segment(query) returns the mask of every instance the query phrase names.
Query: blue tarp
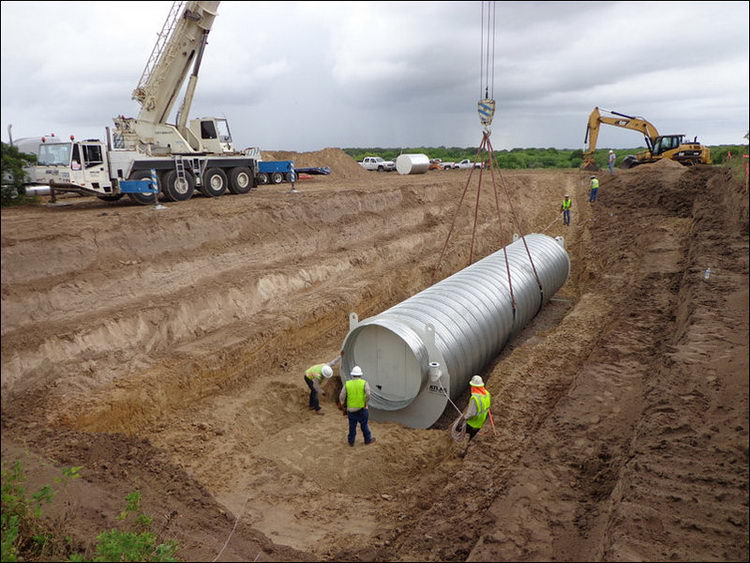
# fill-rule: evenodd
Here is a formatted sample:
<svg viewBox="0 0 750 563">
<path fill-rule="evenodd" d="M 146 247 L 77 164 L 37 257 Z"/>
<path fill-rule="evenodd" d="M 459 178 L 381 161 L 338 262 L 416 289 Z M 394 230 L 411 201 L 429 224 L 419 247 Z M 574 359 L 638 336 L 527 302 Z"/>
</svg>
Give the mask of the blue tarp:
<svg viewBox="0 0 750 563">
<path fill-rule="evenodd" d="M 327 175 L 331 174 L 331 169 L 328 167 L 308 167 L 306 168 L 295 168 L 297 173 L 305 173 L 315 175 Z"/>
</svg>

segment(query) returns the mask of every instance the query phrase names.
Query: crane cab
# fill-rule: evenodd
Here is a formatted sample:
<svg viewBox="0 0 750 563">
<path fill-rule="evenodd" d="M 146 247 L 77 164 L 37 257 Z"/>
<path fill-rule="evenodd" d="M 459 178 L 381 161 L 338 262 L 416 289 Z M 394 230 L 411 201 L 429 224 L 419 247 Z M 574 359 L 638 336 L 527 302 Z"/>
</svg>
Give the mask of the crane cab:
<svg viewBox="0 0 750 563">
<path fill-rule="evenodd" d="M 26 169 L 31 181 L 31 185 L 54 185 L 58 191 L 68 191 L 106 196 L 112 194 L 112 183 L 109 176 L 107 152 L 106 148 L 102 142 L 96 139 L 88 139 L 84 141 L 58 142 L 41 142 L 37 154 L 37 162 Z"/>
<path fill-rule="evenodd" d="M 190 120 L 190 131 L 200 142 L 202 152 L 206 152 L 214 154 L 231 153 L 235 151 L 228 122 L 225 118 L 204 117 Z"/>
</svg>

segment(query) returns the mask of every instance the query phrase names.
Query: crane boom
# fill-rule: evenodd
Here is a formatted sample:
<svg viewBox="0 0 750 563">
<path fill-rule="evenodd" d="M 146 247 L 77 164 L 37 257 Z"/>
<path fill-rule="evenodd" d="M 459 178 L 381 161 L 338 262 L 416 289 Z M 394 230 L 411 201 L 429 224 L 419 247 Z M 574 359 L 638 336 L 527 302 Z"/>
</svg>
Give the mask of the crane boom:
<svg viewBox="0 0 750 563">
<path fill-rule="evenodd" d="M 181 88 L 193 62 L 200 64 L 201 55 L 206 43 L 206 39 L 216 16 L 219 1 L 189 1 L 179 0 L 174 2 L 138 84 L 133 93 L 133 98 L 141 104 L 142 108 L 138 117 L 139 121 L 157 124 L 166 123 Z M 186 116 L 190 106 L 182 108 L 181 113 Z M 197 67 L 193 74 L 197 77 Z"/>
</svg>

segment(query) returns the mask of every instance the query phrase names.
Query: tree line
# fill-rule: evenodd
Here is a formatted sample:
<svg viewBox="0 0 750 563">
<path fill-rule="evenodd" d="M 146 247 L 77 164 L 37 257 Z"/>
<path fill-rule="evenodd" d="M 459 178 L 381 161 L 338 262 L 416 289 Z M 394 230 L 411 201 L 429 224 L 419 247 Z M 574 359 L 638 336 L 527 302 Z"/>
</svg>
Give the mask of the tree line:
<svg viewBox="0 0 750 563">
<path fill-rule="evenodd" d="M 583 151 L 578 149 L 534 148 L 514 148 L 509 150 L 494 151 L 495 162 L 500 168 L 513 169 L 558 168 L 579 168 L 583 161 Z M 383 148 L 379 147 L 363 148 L 343 148 L 344 152 L 359 162 L 366 156 L 379 156 L 387 160 L 395 160 L 401 154 L 425 154 L 431 159 L 440 159 L 445 162 L 450 161 L 457 162 L 464 159 L 478 160 L 478 147 L 439 147 Z M 748 145 L 718 145 L 710 147 L 713 164 L 721 164 L 727 161 L 729 153 L 733 156 L 748 153 Z M 645 146 L 634 148 L 614 149 L 616 156 L 616 167 L 620 164 L 625 157 L 646 150 Z M 595 153 L 595 161 L 600 168 L 607 168 L 609 148 L 600 148 Z"/>
</svg>

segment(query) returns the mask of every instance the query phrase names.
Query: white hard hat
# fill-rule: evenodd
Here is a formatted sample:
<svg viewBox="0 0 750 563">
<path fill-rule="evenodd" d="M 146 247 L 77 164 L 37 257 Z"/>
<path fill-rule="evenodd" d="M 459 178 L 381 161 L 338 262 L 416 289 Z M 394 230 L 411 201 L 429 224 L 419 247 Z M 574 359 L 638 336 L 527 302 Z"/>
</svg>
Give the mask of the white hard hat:
<svg viewBox="0 0 750 563">
<path fill-rule="evenodd" d="M 322 368 L 322 373 L 324 377 L 329 378 L 333 375 L 333 369 L 328 365 L 324 365 Z"/>
<path fill-rule="evenodd" d="M 567 198 L 571 196 L 569 194 L 565 194 L 566 199 Z"/>
<path fill-rule="evenodd" d="M 471 378 L 470 382 L 470 386 L 477 387 L 483 387 L 484 383 L 482 379 L 479 375 L 475 375 Z"/>
<path fill-rule="evenodd" d="M 353 377 L 360 377 L 364 374 L 359 366 L 353 366 L 355 367 L 351 370 L 350 375 Z"/>
<path fill-rule="evenodd" d="M 592 179 L 596 178 L 597 177 L 593 175 L 589 177 L 591 178 Z"/>
<path fill-rule="evenodd" d="M 614 151 L 613 150 L 609 150 L 609 153 L 613 153 Z"/>
</svg>

